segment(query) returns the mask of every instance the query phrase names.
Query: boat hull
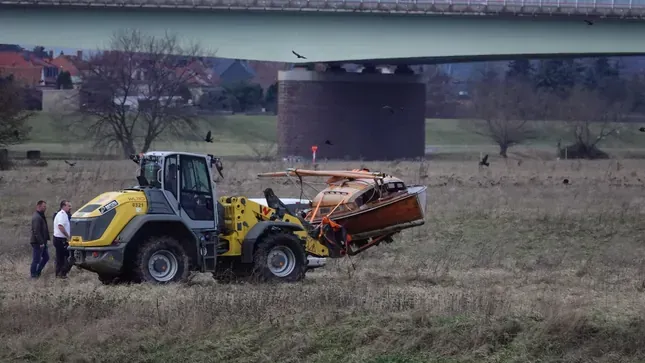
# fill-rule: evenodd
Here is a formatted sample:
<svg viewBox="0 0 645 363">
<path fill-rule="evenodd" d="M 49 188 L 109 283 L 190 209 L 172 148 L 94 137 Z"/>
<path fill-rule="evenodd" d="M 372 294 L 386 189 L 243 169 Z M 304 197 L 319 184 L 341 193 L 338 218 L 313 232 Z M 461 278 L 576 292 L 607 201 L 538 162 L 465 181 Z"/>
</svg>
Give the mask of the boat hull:
<svg viewBox="0 0 645 363">
<path fill-rule="evenodd" d="M 344 227 L 351 236 L 353 240 L 361 240 L 386 234 L 390 234 L 398 232 L 405 229 L 425 224 L 426 196 L 427 186 L 413 186 L 408 188 L 408 193 L 377 205 L 361 210 L 347 212 L 340 214 L 335 213 L 330 216 L 331 219 Z M 321 223 L 322 217 L 314 219 L 313 224 Z"/>
</svg>

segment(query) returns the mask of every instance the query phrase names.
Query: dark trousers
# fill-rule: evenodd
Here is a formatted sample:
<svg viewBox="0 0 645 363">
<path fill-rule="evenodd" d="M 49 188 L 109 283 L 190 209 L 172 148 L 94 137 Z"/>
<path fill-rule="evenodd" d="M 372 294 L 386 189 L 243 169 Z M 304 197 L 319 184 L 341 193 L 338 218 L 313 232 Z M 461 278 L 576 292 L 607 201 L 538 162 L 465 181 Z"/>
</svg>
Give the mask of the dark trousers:
<svg viewBox="0 0 645 363">
<path fill-rule="evenodd" d="M 56 250 L 55 266 L 56 276 L 64 276 L 68 273 L 67 264 L 67 259 L 69 255 L 67 248 L 68 244 L 66 238 L 53 237 L 53 244 Z"/>
<path fill-rule="evenodd" d="M 30 270 L 31 276 L 34 278 L 39 277 L 42 271 L 47 263 L 49 259 L 48 246 L 46 245 L 42 247 L 37 244 L 32 244 L 32 261 Z"/>
</svg>

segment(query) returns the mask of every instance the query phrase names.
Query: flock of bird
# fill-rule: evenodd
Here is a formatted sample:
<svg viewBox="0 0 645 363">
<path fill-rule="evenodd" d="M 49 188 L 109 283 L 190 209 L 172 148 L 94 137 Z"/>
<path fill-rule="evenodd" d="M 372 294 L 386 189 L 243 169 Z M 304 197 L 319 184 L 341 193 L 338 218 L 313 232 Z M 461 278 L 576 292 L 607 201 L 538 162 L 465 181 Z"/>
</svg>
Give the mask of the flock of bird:
<svg viewBox="0 0 645 363">
<path fill-rule="evenodd" d="M 480 168 L 483 167 L 488 167 L 491 165 L 488 161 L 489 156 L 487 153 L 480 161 L 479 159 L 478 165 Z M 212 143 L 213 141 L 212 134 L 210 130 L 209 130 L 204 140 L 207 142 Z M 394 112 L 392 107 L 387 105 L 382 107 L 387 110 L 393 113 Z M 329 145 L 333 145 L 330 140 L 325 140 L 325 144 Z M 641 132 L 645 132 L 645 127 L 640 127 L 639 130 Z M 569 181 L 568 179 L 564 179 L 563 183 L 568 185 Z M 403 110 L 402 106 L 400 109 Z M 69 164 L 66 160 L 65 162 Z"/>
<path fill-rule="evenodd" d="M 488 161 L 489 155 L 487 154 L 477 162 L 479 167 L 490 167 L 490 162 Z M 213 142 L 212 133 L 209 129 L 204 140 L 205 141 L 211 143 Z M 64 160 L 65 163 L 71 167 L 75 166 L 77 162 L 71 162 L 67 160 Z M 568 178 L 563 179 L 563 184 L 568 185 L 570 182 Z M 325 144 L 329 145 L 333 145 L 330 140 L 325 140 Z M 645 132 L 645 127 L 640 127 L 639 130 L 641 132 Z M 390 106 L 384 106 L 385 108 Z M 517 164 L 521 163 L 521 161 Z"/>
<path fill-rule="evenodd" d="M 490 164 L 488 161 L 488 154 L 486 154 L 478 163 L 478 164 L 480 168 L 483 166 L 487 167 L 491 165 Z M 569 179 L 565 178 L 564 180 L 563 178 L 563 184 L 567 185 L 570 183 Z M 645 127 L 640 127 L 639 130 L 641 132 L 645 132 Z"/>
</svg>

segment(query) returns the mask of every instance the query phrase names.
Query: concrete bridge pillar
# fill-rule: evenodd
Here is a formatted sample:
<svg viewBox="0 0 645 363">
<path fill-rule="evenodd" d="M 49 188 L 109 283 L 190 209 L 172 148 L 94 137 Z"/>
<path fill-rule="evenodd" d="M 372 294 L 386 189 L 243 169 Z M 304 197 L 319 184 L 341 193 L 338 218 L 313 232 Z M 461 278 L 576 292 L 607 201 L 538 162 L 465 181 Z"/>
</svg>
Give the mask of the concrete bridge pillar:
<svg viewBox="0 0 645 363">
<path fill-rule="evenodd" d="M 311 157 L 311 145 L 318 145 L 317 158 L 343 159 L 384 160 L 423 157 L 425 153 L 425 85 L 416 74 L 371 74 L 320 72 L 296 69 L 278 72 L 278 152 L 280 156 L 301 156 L 307 158 Z"/>
</svg>

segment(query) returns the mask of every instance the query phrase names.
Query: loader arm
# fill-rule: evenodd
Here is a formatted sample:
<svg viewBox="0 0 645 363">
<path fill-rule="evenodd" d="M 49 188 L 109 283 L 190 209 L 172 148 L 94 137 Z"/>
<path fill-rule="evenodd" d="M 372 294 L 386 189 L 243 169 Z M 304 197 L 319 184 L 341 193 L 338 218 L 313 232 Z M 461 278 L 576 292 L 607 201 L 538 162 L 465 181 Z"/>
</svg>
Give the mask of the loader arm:
<svg viewBox="0 0 645 363">
<path fill-rule="evenodd" d="M 312 237 L 309 232 L 312 227 L 302 218 L 300 218 L 291 214 L 287 211 L 280 211 L 276 209 L 258 204 L 258 208 L 253 208 L 253 212 L 258 221 L 270 221 L 277 220 L 295 224 L 303 227 L 304 231 L 299 231 L 293 232 L 299 237 L 305 240 L 305 248 L 307 253 L 316 257 L 331 257 L 328 248 L 318 240 Z"/>
</svg>

